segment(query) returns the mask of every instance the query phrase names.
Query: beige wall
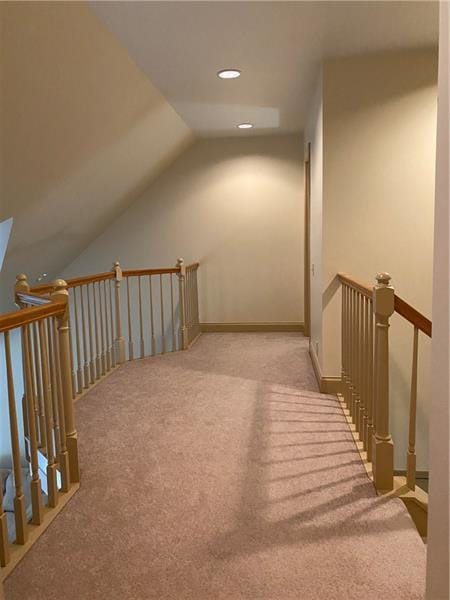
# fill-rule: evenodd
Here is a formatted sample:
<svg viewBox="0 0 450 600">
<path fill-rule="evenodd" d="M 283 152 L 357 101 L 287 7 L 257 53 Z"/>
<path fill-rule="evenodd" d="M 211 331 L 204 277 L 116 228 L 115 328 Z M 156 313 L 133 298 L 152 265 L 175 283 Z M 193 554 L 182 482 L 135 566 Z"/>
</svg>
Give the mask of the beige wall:
<svg viewBox="0 0 450 600">
<path fill-rule="evenodd" d="M 2 29 L 0 56 L 1 88 L 0 103 L 2 174 L 0 192 L 1 218 L 15 217 L 11 242 L 1 282 L 3 300 L 8 297 L 16 272 L 25 271 L 33 278 L 40 272 L 47 271 L 52 276 L 77 256 L 149 183 L 193 139 L 190 130 L 131 59 L 123 47 L 98 19 L 86 4 L 79 2 L 0 2 Z"/>
<path fill-rule="evenodd" d="M 64 273 L 68 276 L 108 269 L 116 258 L 127 267 L 172 266 L 180 255 L 187 261 L 200 260 L 200 303 L 201 319 L 206 322 L 298 322 L 303 320 L 303 145 L 300 136 L 272 136 L 252 138 L 205 140 L 198 141 L 155 181 L 152 186 L 88 247 Z"/>
<path fill-rule="evenodd" d="M 450 598 L 450 398 L 450 208 L 450 139 L 449 132 L 450 110 L 450 82 L 449 78 L 450 62 L 450 15 L 449 4 L 442 2 L 440 10 L 439 88 L 438 134 L 437 147 L 435 238 L 434 243 L 432 371 L 430 434 L 430 498 L 428 527 L 427 600 L 444 600 Z"/>
<path fill-rule="evenodd" d="M 370 283 L 378 271 L 389 271 L 399 294 L 425 314 L 431 316 L 436 108 L 437 53 L 432 50 L 395 52 L 347 58 L 325 62 L 323 73 L 323 144 L 322 259 L 322 348 L 319 354 L 323 376 L 340 376 L 340 292 L 335 278 L 337 271 L 344 271 Z M 394 316 L 391 331 L 391 414 L 392 430 L 396 445 L 395 467 L 403 469 L 406 455 L 406 425 L 413 330 Z M 418 416 L 418 464 L 420 469 L 427 466 L 427 420 L 429 396 L 427 389 L 429 365 L 429 340 L 422 338 L 420 347 L 421 365 Z"/>
</svg>

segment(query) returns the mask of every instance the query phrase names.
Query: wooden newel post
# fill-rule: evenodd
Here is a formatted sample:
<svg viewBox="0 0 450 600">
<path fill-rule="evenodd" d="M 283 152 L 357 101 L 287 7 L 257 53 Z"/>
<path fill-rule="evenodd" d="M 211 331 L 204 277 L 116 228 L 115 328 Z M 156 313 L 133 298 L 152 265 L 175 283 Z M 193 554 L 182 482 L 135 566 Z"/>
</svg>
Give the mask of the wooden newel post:
<svg viewBox="0 0 450 600">
<path fill-rule="evenodd" d="M 16 277 L 16 281 L 14 290 L 15 294 L 15 304 L 20 308 L 24 308 L 25 306 L 20 300 L 17 293 L 25 293 L 23 294 L 29 293 L 30 287 L 27 280 L 27 276 L 24 274 L 18 274 Z"/>
<path fill-rule="evenodd" d="M 179 292 L 180 314 L 181 335 L 182 339 L 182 349 L 185 350 L 188 348 L 188 332 L 186 324 L 186 268 L 183 259 L 179 258 L 176 266 L 181 270 L 178 274 L 179 282 Z"/>
<path fill-rule="evenodd" d="M 116 332 L 115 346 L 117 362 L 121 364 L 125 362 L 125 342 L 122 329 L 121 308 L 121 295 L 120 290 L 121 286 L 121 282 L 123 278 L 122 274 L 122 270 L 118 261 L 116 261 L 113 266 L 113 270 L 115 274 L 115 310 Z"/>
<path fill-rule="evenodd" d="M 394 288 L 389 285 L 391 278 L 388 273 L 381 273 L 376 276 L 377 284 L 373 290 L 373 302 L 375 318 L 375 348 L 374 371 L 374 433 L 372 441 L 372 454 L 374 481 L 375 487 L 380 491 L 388 491 L 393 489 L 393 443 L 390 433 L 389 420 L 389 319 L 394 311 Z"/>
<path fill-rule="evenodd" d="M 59 279 L 54 282 L 54 289 L 51 295 L 52 300 L 64 303 L 66 308 L 63 315 L 57 318 L 57 325 L 59 346 L 62 392 L 64 408 L 64 418 L 66 434 L 67 451 L 69 458 L 69 462 L 70 482 L 75 483 L 80 481 L 78 451 L 77 432 L 75 426 L 73 403 L 73 395 L 71 365 L 71 351 L 69 333 L 69 296 L 66 281 Z"/>
</svg>

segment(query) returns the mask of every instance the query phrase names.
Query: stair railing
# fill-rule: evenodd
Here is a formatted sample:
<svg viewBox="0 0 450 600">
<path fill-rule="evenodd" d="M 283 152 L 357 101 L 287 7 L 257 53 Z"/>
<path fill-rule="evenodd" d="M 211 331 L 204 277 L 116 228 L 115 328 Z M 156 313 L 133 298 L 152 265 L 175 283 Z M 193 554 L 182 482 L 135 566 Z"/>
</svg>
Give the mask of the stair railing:
<svg viewBox="0 0 450 600">
<path fill-rule="evenodd" d="M 79 396 L 125 361 L 187 349 L 200 333 L 198 305 L 198 289 L 197 274 L 199 263 L 185 265 L 183 259 L 178 259 L 176 267 L 168 268 L 122 270 L 119 262 L 115 262 L 111 271 L 67 280 L 67 287 L 69 294 L 72 379 L 73 397 Z M 32 292 L 41 296 L 48 296 L 53 291 L 53 283 L 33 287 Z"/>
<path fill-rule="evenodd" d="M 413 325 L 413 345 L 411 379 L 406 480 L 408 490 L 416 491 L 416 430 L 418 351 L 419 331 L 431 338 L 432 332 L 432 322 L 398 296 L 390 284 L 391 278 L 387 273 L 377 274 L 375 286 L 370 286 L 344 273 L 338 273 L 338 279 L 342 286 L 342 360 L 341 365 L 342 393 L 351 421 L 367 455 L 367 461 L 372 464 L 374 486 L 381 493 L 388 492 L 394 489 L 394 468 L 393 459 L 394 443 L 391 436 L 389 422 L 389 329 L 391 315 L 396 312 Z"/>
<path fill-rule="evenodd" d="M 17 275 L 14 299 L 19 310 L 0 316 L 0 360 L 4 360 L 7 384 L 8 425 L 11 439 L 11 467 L 15 491 L 12 499 L 10 485 L 5 497 L 0 483 L 0 581 L 5 577 L 78 487 L 80 479 L 77 434 L 74 413 L 74 400 L 125 361 L 187 349 L 200 334 L 198 304 L 197 272 L 200 263 L 186 264 L 180 258 L 174 268 L 122 270 L 119 263 L 115 262 L 111 271 L 67 280 L 58 279 L 52 283 L 31 288 L 25 275 Z M 24 393 L 20 404 L 16 388 L 18 360 L 20 364 Z M 10 335 L 15 336 L 13 349 Z M 14 528 L 10 516 L 14 514 Z"/>
<path fill-rule="evenodd" d="M 70 369 L 70 349 L 68 333 L 68 297 L 64 282 L 59 281 L 50 297 L 44 298 L 30 294 L 25 275 L 19 275 L 16 284 L 16 301 L 22 310 L 0 315 L 0 334 L 3 344 L 3 357 L 5 364 L 11 452 L 11 466 L 10 485 L 6 481 L 6 497 L 3 496 L 3 481 L 0 487 L 0 566 L 6 568 L 17 561 L 30 538 L 35 538 L 36 529 L 47 525 L 55 509 L 69 497 L 79 482 L 77 435 L 74 419 Z M 21 405 L 16 390 L 18 359 L 21 363 L 23 381 L 22 416 L 19 411 Z M 8 514 L 13 516 L 13 523 L 8 521 Z M 12 540 L 11 530 L 16 530 Z M 47 498 L 44 503 L 43 490 Z M 27 496 L 31 500 L 28 507 Z"/>
<path fill-rule="evenodd" d="M 185 306 L 186 312 L 184 319 L 185 324 L 185 328 L 187 332 L 187 339 L 185 345 L 187 348 L 200 334 L 199 312 L 198 299 L 198 286 L 197 275 L 199 263 L 194 263 L 185 267 L 182 261 L 179 263 L 181 274 L 180 280 L 182 280 L 183 272 L 184 271 L 185 298 L 186 298 Z"/>
</svg>

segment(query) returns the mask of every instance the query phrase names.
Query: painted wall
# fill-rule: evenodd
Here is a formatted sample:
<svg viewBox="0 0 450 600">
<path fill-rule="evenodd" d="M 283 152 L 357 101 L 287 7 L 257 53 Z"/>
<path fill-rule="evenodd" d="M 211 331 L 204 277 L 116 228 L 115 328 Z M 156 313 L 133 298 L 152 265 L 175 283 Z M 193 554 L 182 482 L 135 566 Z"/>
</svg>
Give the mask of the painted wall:
<svg viewBox="0 0 450 600">
<path fill-rule="evenodd" d="M 448 2 L 441 2 L 440 7 L 438 136 L 437 141 L 435 230 L 434 245 L 432 373 L 430 435 L 430 495 L 427 549 L 427 583 L 426 596 L 427 600 L 444 600 L 450 597 L 450 388 L 450 189 L 450 137 L 449 133 L 450 109 L 450 46 L 449 42 L 450 28 L 450 10 Z"/>
<path fill-rule="evenodd" d="M 321 70 L 309 110 L 309 115 L 305 133 L 305 140 L 311 144 L 310 151 L 311 176 L 310 225 L 311 301 L 311 322 L 310 337 L 312 350 L 321 360 L 322 350 L 322 212 L 323 190 L 323 75 Z"/>
<path fill-rule="evenodd" d="M 323 70 L 323 149 L 322 252 L 322 347 L 319 358 L 324 376 L 340 376 L 340 290 L 335 278 L 337 271 L 343 271 L 368 282 L 373 282 L 376 272 L 387 271 L 392 275 L 392 282 L 398 293 L 427 316 L 431 316 L 436 116 L 437 51 L 432 50 L 414 50 L 352 57 L 325 62 Z M 394 315 L 391 330 L 391 424 L 396 447 L 395 460 L 396 468 L 404 468 L 406 452 L 406 431 L 412 347 L 412 328 Z M 418 469 L 425 469 L 427 464 L 427 436 L 429 352 L 431 343 L 422 336 L 420 347 L 420 385 L 418 416 Z"/>
<path fill-rule="evenodd" d="M 1 90 L 0 119 L 2 126 L 1 145 L 0 218 L 14 217 L 12 237 L 1 279 L 0 300 L 5 308 L 12 296 L 12 286 L 17 272 L 25 272 L 33 279 L 44 270 L 52 277 L 71 261 L 119 214 L 147 187 L 150 181 L 193 140 L 190 130 L 138 67 L 132 61 L 124 48 L 99 20 L 87 5 L 81 2 L 7 2 L 0 5 L 2 28 L 0 55 Z"/>
<path fill-rule="evenodd" d="M 188 261 L 200 260 L 200 317 L 203 322 L 297 322 L 303 321 L 303 221 L 304 217 L 303 180 L 303 145 L 300 136 L 271 136 L 236 139 L 199 140 L 153 183 L 147 191 L 110 226 L 64 271 L 63 275 L 72 276 L 107 270 L 116 259 L 126 268 L 169 266 L 174 265 L 178 256 Z"/>
</svg>

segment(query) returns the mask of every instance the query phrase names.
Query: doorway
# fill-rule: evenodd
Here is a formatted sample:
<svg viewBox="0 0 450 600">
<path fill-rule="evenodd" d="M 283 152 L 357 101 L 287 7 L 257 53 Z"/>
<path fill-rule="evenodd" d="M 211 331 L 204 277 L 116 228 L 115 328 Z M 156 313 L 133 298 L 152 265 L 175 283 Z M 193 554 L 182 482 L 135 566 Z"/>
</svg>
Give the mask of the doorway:
<svg viewBox="0 0 450 600">
<path fill-rule="evenodd" d="M 310 322 L 310 293 L 311 279 L 310 250 L 310 207 L 311 185 L 311 143 L 307 142 L 305 146 L 305 185 L 305 197 L 304 246 L 304 335 L 308 337 L 310 336 L 311 323 Z"/>
</svg>

